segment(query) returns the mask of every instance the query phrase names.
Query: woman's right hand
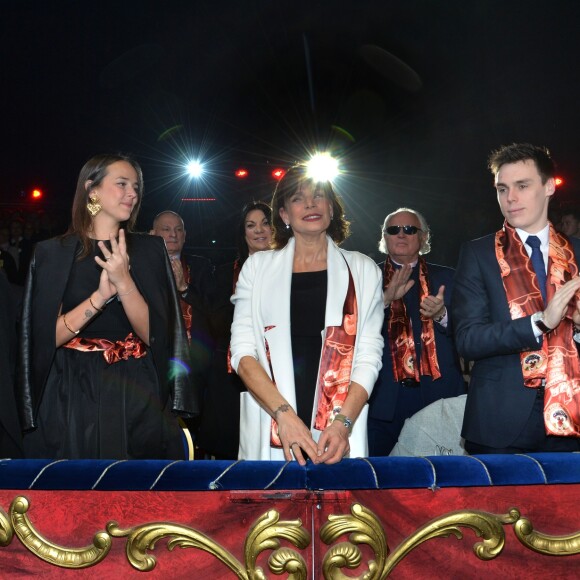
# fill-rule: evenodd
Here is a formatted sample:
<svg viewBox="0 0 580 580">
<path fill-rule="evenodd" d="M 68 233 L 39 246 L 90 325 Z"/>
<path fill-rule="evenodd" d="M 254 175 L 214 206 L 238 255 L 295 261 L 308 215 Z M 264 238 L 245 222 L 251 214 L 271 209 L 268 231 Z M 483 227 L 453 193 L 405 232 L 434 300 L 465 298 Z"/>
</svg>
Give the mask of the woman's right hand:
<svg viewBox="0 0 580 580">
<path fill-rule="evenodd" d="M 306 465 L 306 458 L 308 457 L 315 463 L 317 463 L 318 455 L 318 449 L 316 444 L 313 439 L 310 431 L 289 405 L 286 404 L 277 409 L 274 414 L 278 427 L 278 433 L 282 444 L 285 460 L 290 461 L 294 459 L 302 466 Z"/>
</svg>

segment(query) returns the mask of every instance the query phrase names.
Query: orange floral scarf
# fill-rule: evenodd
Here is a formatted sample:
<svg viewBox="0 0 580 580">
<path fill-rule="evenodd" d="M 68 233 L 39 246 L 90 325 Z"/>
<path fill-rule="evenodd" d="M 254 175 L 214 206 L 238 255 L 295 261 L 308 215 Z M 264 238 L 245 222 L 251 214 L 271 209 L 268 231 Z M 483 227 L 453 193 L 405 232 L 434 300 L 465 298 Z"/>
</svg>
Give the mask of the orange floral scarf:
<svg viewBox="0 0 580 580">
<path fill-rule="evenodd" d="M 411 320 L 407 313 L 403 298 L 391 302 L 388 323 L 388 336 L 391 353 L 394 379 L 397 383 L 408 378 L 420 382 L 420 375 L 431 376 L 434 381 L 441 377 L 436 350 L 433 319 L 421 317 L 421 337 L 422 345 L 420 361 L 417 361 L 414 338 Z M 419 257 L 417 266 L 419 270 L 419 304 L 429 295 L 429 285 L 427 264 L 424 258 Z M 390 282 L 395 270 L 393 262 L 387 257 L 384 266 L 384 289 Z"/>
<path fill-rule="evenodd" d="M 580 437 L 580 363 L 577 348 L 573 340 L 573 329 L 572 314 L 574 307 L 574 298 L 570 303 L 564 319 L 556 329 L 543 336 L 542 343 L 537 350 L 520 353 L 520 357 L 525 387 L 537 388 L 545 383 L 544 410 L 544 421 L 547 435 Z M 534 269 L 523 243 L 512 226 L 505 222 L 503 228 L 495 235 L 495 248 L 512 320 L 531 315 L 545 308 Z M 578 274 L 578 268 L 572 247 L 568 239 L 557 232 L 550 223 L 548 260 L 547 301 L 551 300 L 558 288 Z"/>
</svg>

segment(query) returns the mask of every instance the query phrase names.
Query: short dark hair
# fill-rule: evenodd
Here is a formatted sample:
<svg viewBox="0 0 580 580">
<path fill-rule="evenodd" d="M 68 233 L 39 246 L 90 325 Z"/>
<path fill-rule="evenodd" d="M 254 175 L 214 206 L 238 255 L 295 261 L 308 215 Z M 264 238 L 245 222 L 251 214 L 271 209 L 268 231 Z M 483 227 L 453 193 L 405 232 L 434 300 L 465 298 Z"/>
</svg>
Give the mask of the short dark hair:
<svg viewBox="0 0 580 580">
<path fill-rule="evenodd" d="M 562 208 L 560 213 L 562 218 L 569 215 L 573 217 L 575 219 L 579 221 L 580 221 L 580 207 L 573 206 L 573 207 L 568 206 Z"/>
<path fill-rule="evenodd" d="M 530 160 L 534 161 L 544 185 L 548 179 L 555 177 L 556 171 L 556 166 L 547 148 L 533 145 L 528 143 L 513 143 L 510 145 L 505 145 L 490 154 L 488 162 L 488 167 L 495 176 L 503 164 Z"/>
<path fill-rule="evenodd" d="M 82 168 L 78 178 L 75 195 L 73 200 L 71 225 L 65 235 L 75 234 L 81 239 L 82 247 L 79 258 L 86 257 L 91 252 L 92 244 L 88 234 L 92 225 L 92 219 L 87 209 L 87 205 L 91 191 L 100 184 L 108 172 L 108 167 L 117 162 L 124 161 L 130 164 L 136 171 L 139 189 L 136 204 L 129 218 L 123 226 L 128 232 L 132 231 L 137 219 L 143 196 L 143 177 L 140 165 L 129 156 L 121 154 L 100 154 L 89 159 Z M 91 182 L 87 187 L 87 180 Z"/>
<path fill-rule="evenodd" d="M 249 250 L 246 239 L 245 225 L 248 214 L 252 211 L 259 210 L 263 212 L 269 224 L 271 225 L 272 211 L 269 205 L 262 201 L 253 201 L 248 203 L 243 207 L 238 226 L 237 246 L 238 248 L 238 259 L 240 268 L 249 256 Z"/>
<path fill-rule="evenodd" d="M 287 228 L 280 215 L 280 209 L 284 207 L 289 197 L 295 193 L 303 182 L 314 184 L 323 190 L 327 198 L 331 201 L 333 217 L 327 230 L 327 233 L 337 245 L 341 243 L 350 235 L 349 223 L 346 219 L 341 199 L 335 192 L 330 181 L 316 182 L 307 175 L 307 168 L 305 164 L 297 164 L 288 169 L 277 185 L 272 198 L 273 230 L 273 246 L 276 250 L 286 246 L 289 240 L 294 234 L 291 228 Z"/>
</svg>

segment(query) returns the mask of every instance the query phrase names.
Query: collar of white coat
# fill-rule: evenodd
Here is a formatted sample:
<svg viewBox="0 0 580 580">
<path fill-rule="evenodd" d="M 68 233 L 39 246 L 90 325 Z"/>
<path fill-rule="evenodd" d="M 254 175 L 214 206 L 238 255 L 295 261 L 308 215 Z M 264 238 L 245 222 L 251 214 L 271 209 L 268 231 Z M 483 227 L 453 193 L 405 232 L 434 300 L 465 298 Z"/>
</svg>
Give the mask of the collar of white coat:
<svg viewBox="0 0 580 580">
<path fill-rule="evenodd" d="M 347 263 L 345 259 L 348 254 L 340 249 L 329 236 L 326 236 L 328 246 L 327 255 L 327 295 L 325 315 L 325 327 L 332 326 L 340 326 L 342 322 L 344 303 L 348 289 L 349 280 Z M 270 265 L 271 270 L 265 280 L 265 289 L 264 296 L 279 297 L 274 300 L 280 309 L 281 304 L 289 304 L 289 298 L 291 290 L 292 271 L 295 248 L 295 240 L 292 236 L 283 249 L 273 252 L 272 261 Z"/>
</svg>

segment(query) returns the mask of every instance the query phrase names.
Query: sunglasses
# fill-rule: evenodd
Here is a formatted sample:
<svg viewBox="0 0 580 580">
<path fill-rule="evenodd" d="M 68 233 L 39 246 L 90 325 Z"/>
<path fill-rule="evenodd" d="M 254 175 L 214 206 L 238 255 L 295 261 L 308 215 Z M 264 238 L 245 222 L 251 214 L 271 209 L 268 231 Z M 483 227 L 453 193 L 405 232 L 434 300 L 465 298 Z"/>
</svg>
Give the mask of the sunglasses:
<svg viewBox="0 0 580 580">
<path fill-rule="evenodd" d="M 388 226 L 384 231 L 389 235 L 398 235 L 402 228 L 404 235 L 415 235 L 418 231 L 422 231 L 422 229 L 417 227 L 413 225 L 405 225 L 403 226 Z"/>
</svg>

